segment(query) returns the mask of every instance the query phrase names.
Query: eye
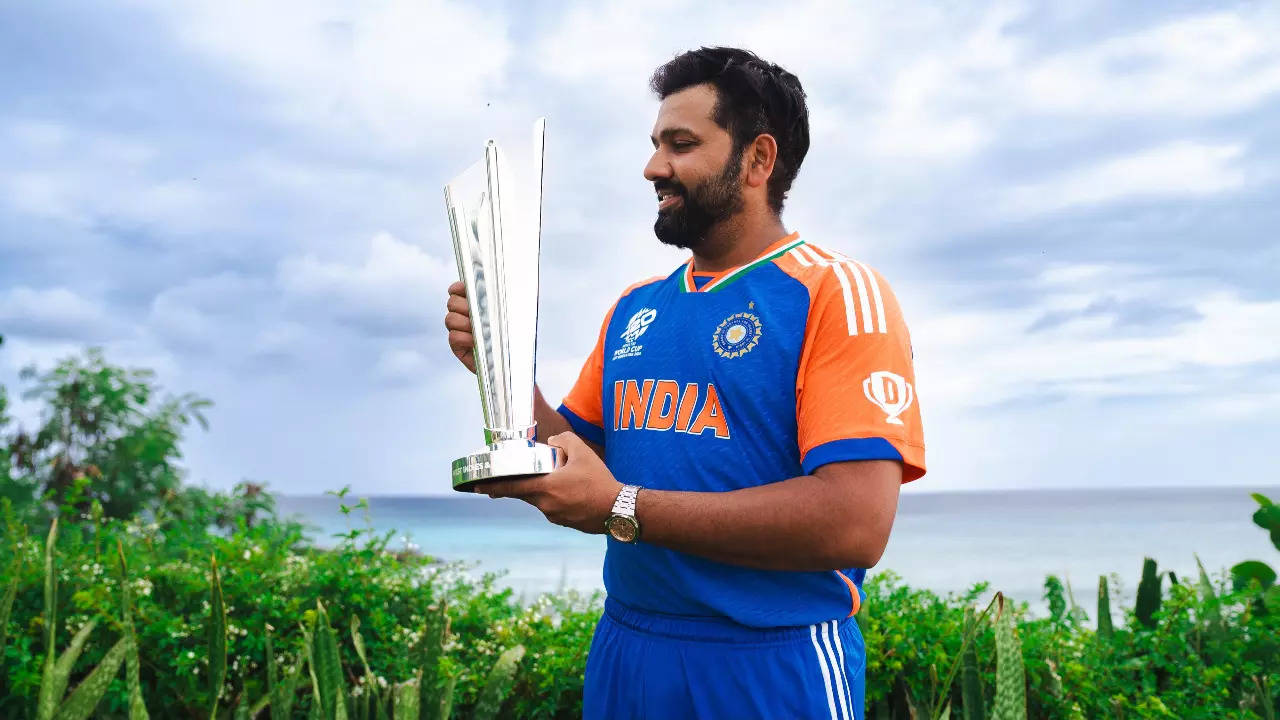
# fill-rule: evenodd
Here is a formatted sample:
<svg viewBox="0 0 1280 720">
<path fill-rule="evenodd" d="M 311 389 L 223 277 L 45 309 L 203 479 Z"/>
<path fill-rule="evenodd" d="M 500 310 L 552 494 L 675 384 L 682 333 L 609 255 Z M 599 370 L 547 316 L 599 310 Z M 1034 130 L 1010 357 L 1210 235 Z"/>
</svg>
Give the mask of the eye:
<svg viewBox="0 0 1280 720">
<path fill-rule="evenodd" d="M 672 146 L 678 151 L 686 151 L 696 146 L 695 142 L 684 140 L 672 142 Z"/>
</svg>

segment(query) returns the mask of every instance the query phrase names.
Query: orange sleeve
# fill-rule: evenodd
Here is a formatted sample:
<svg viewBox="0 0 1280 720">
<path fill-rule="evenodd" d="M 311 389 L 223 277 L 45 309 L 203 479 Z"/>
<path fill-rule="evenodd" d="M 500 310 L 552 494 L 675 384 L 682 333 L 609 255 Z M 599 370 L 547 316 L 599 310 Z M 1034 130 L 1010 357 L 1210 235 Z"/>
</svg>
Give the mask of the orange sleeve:
<svg viewBox="0 0 1280 720">
<path fill-rule="evenodd" d="M 797 268 L 797 275 L 809 289 L 811 302 L 797 380 L 797 411 L 798 441 L 804 472 L 809 473 L 825 463 L 850 460 L 893 459 L 902 461 L 904 482 L 914 481 L 925 474 L 923 430 L 909 334 L 896 299 L 881 275 L 864 264 L 839 256 L 823 257 L 813 251 L 810 267 Z"/>
<path fill-rule="evenodd" d="M 599 332 L 596 344 L 580 370 L 577 380 L 563 400 L 558 410 L 570 424 L 574 431 L 581 436 L 598 444 L 604 444 L 603 411 L 603 365 L 605 337 L 616 303 L 606 314 Z"/>
</svg>

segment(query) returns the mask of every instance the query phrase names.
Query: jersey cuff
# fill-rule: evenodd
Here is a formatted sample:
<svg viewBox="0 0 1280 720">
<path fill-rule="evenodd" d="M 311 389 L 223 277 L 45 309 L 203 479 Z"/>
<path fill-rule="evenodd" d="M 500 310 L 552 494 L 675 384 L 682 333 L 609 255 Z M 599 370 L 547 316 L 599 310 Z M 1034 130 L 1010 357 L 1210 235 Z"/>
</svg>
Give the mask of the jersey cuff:
<svg viewBox="0 0 1280 720">
<path fill-rule="evenodd" d="M 816 446 L 808 451 L 801 462 L 804 474 L 810 474 L 820 466 L 833 462 L 857 460 L 888 460 L 903 461 L 902 455 L 887 439 L 878 437 L 850 438 L 835 440 Z"/>
<path fill-rule="evenodd" d="M 565 418 L 569 423 L 574 432 L 588 440 L 600 445 L 604 444 L 605 438 L 603 428 L 585 420 L 570 410 L 563 403 L 557 408 L 557 412 Z"/>
</svg>

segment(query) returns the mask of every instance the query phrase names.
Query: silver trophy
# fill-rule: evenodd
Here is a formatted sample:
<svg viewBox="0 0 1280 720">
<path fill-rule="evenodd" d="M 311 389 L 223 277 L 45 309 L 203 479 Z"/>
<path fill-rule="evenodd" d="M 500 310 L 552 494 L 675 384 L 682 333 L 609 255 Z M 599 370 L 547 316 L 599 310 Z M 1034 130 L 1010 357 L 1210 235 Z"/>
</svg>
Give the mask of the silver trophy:
<svg viewBox="0 0 1280 720">
<path fill-rule="evenodd" d="M 558 465 L 556 448 L 535 442 L 534 395 L 542 183 L 545 142 L 545 118 L 534 123 L 532 157 L 519 175 L 505 154 L 492 139 L 486 145 L 483 159 L 445 186 L 444 193 L 460 280 L 465 284 L 475 345 L 474 355 L 484 420 L 485 449 L 452 461 L 453 489 L 467 491 L 473 482 L 549 473 Z"/>
</svg>

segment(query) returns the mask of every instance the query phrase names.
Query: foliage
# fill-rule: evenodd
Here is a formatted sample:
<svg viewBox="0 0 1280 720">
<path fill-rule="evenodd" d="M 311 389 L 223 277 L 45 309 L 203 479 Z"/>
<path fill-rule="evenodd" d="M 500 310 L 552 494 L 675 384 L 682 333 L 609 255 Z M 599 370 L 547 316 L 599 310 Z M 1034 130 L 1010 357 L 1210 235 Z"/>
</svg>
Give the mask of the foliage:
<svg viewBox="0 0 1280 720">
<path fill-rule="evenodd" d="M 83 514 L 95 500 L 107 517 L 126 518 L 148 508 L 151 502 L 181 489 L 180 444 L 182 430 L 193 421 L 205 426 L 203 412 L 211 402 L 191 394 L 161 397 L 151 370 L 122 368 L 109 364 L 98 349 L 89 349 L 84 356 L 67 358 L 45 373 L 30 365 L 22 370 L 19 378 L 29 385 L 22 397 L 42 401 L 45 408 L 40 426 L 32 434 L 20 428 L 7 437 L 0 460 L 0 473 L 5 495 L 21 506 L 37 503 L 69 504 Z M 0 395 L 0 431 L 8 425 L 4 412 L 5 400 Z"/>
<path fill-rule="evenodd" d="M 307 654 L 306 633 L 314 634 L 322 611 L 332 628 L 353 628 L 322 648 L 328 660 L 338 657 L 325 681 L 343 687 L 354 719 L 361 695 L 414 682 L 425 717 L 469 716 L 483 695 L 498 658 L 512 647 L 523 647 L 524 662 L 508 661 L 510 694 L 490 691 L 489 702 L 501 701 L 502 716 L 569 717 L 579 713 L 585 655 L 599 611 L 599 600 L 570 594 L 543 597 L 527 606 L 516 603 L 510 590 L 495 588 L 495 576 L 472 580 L 463 568 L 388 546 L 389 536 L 357 526 L 328 551 L 303 543 L 301 527 L 287 522 L 240 523 L 228 534 L 161 520 L 97 518 L 56 537 L 58 563 L 46 572 L 43 546 L 20 531 L 11 510 L 7 513 L 14 528 L 0 587 L 14 587 L 13 611 L 3 626 L 9 635 L 0 660 L 0 717 L 35 718 L 46 656 L 46 626 L 67 634 L 91 626 L 79 656 L 67 662 L 70 680 L 81 680 L 120 641 L 119 659 L 129 658 L 126 624 L 134 627 L 138 651 L 138 693 L 151 717 L 209 717 L 215 701 L 210 675 L 218 675 L 218 637 L 225 637 L 225 677 L 220 684 L 216 717 L 230 717 L 241 708 L 264 708 L 289 687 L 296 688 L 291 709 L 274 717 L 307 717 L 312 705 L 309 668 L 296 675 Z M 123 718 L 130 712 L 130 670 L 108 683 L 99 708 L 104 715 Z M 47 578 L 52 614 L 43 612 Z M 129 610 L 121 605 L 126 592 L 133 602 Z M 213 581 L 211 559 L 217 562 L 217 583 Z M 271 665 L 285 672 L 269 676 Z M 220 603 L 226 620 L 218 623 Z M 268 662 L 268 637 L 274 647 Z"/>
<path fill-rule="evenodd" d="M 356 526 L 330 550 L 318 551 L 302 541 L 301 528 L 286 522 L 240 523 L 227 535 L 159 521 L 98 519 L 56 536 L 58 562 L 9 515 L 3 583 L 15 593 L 0 662 L 0 717 L 35 718 L 51 626 L 60 638 L 90 629 L 69 665 L 68 682 L 82 682 L 98 664 L 128 662 L 133 625 L 138 650 L 137 691 L 151 717 L 207 717 L 215 701 L 209 675 L 218 673 L 208 628 L 225 638 L 226 662 L 216 717 L 272 707 L 273 719 L 310 716 L 316 686 L 341 688 L 344 716 L 379 718 L 379 707 L 391 717 L 414 694 L 423 717 L 470 717 L 493 708 L 484 688 L 497 678 L 511 686 L 496 716 L 549 718 L 579 715 L 585 654 L 600 610 L 597 597 L 547 596 L 523 607 L 489 578 L 470 580 L 462 568 L 389 547 L 388 537 Z M 987 586 L 945 597 L 907 587 L 886 570 L 867 583 L 868 598 L 858 619 L 868 646 L 868 718 L 939 717 L 937 710 L 968 719 L 1004 716 L 1002 698 L 1024 693 L 1026 717 L 1262 718 L 1280 701 L 1280 612 L 1254 601 L 1265 591 L 1255 584 L 1234 590 L 1225 578 L 1202 573 L 1198 582 L 1168 585 L 1151 629 L 1129 608 L 1108 637 L 1097 632 L 1060 583 L 1046 582 L 1046 600 L 1061 611 L 1040 619 L 1000 595 L 995 622 L 972 610 Z M 127 667 L 106 685 L 99 710 L 108 717 L 127 716 L 133 695 Z M 327 669 L 312 676 L 307 654 L 324 655 Z M 494 668 L 511 666 L 517 645 L 525 655 L 509 676 Z"/>
<path fill-rule="evenodd" d="M 1233 585 L 1236 590 L 1251 588 L 1260 591 L 1255 600 L 1259 610 L 1271 609 L 1280 613 L 1280 586 L 1276 585 L 1277 573 L 1271 566 L 1264 562 L 1256 560 L 1248 560 L 1231 567 Z M 1268 498 L 1260 494 L 1252 494 L 1253 498 L 1260 506 L 1253 516 L 1254 523 L 1268 532 L 1275 549 L 1280 550 L 1280 505 L 1276 505 Z"/>
<path fill-rule="evenodd" d="M 1004 612 L 1003 597 L 1000 606 L 995 623 L 996 627 L 997 665 L 995 697 L 992 716 L 993 720 L 1026 720 L 1026 684 L 1021 646 L 1018 640 L 1011 613 Z M 1061 620 L 1061 613 L 1056 618 Z"/>
<path fill-rule="evenodd" d="M 1025 604 L 1008 603 L 994 624 L 982 622 L 973 609 L 988 587 L 980 582 L 965 593 L 943 596 L 905 586 L 893 572 L 879 571 L 865 586 L 869 596 L 858 617 L 867 644 L 867 717 L 882 720 L 949 716 L 973 720 L 1003 717 L 998 690 L 1014 683 L 999 677 L 998 630 L 1002 622 L 1011 621 L 1005 645 L 1016 639 L 1023 663 L 1026 717 L 1075 719 L 1096 717 L 1216 719 L 1225 718 L 1274 718 L 1280 705 L 1280 605 L 1274 601 L 1275 587 L 1255 580 L 1241 584 L 1238 573 L 1214 578 L 1201 569 L 1197 583 L 1168 583 L 1159 600 L 1143 598 L 1151 612 L 1148 620 L 1136 607 L 1123 611 L 1123 622 L 1111 623 L 1112 604 L 1106 577 L 1099 580 L 1097 631 L 1061 581 L 1051 576 L 1046 581 L 1047 618 L 1032 618 Z M 1149 586 L 1160 587 L 1156 563 L 1147 558 L 1141 571 Z M 945 673 L 958 662 L 964 672 Z M 926 708 L 921 699 L 942 699 Z M 1257 495 L 1260 507 L 1275 507 Z M 1270 533 L 1272 526 L 1254 520 Z"/>
</svg>

